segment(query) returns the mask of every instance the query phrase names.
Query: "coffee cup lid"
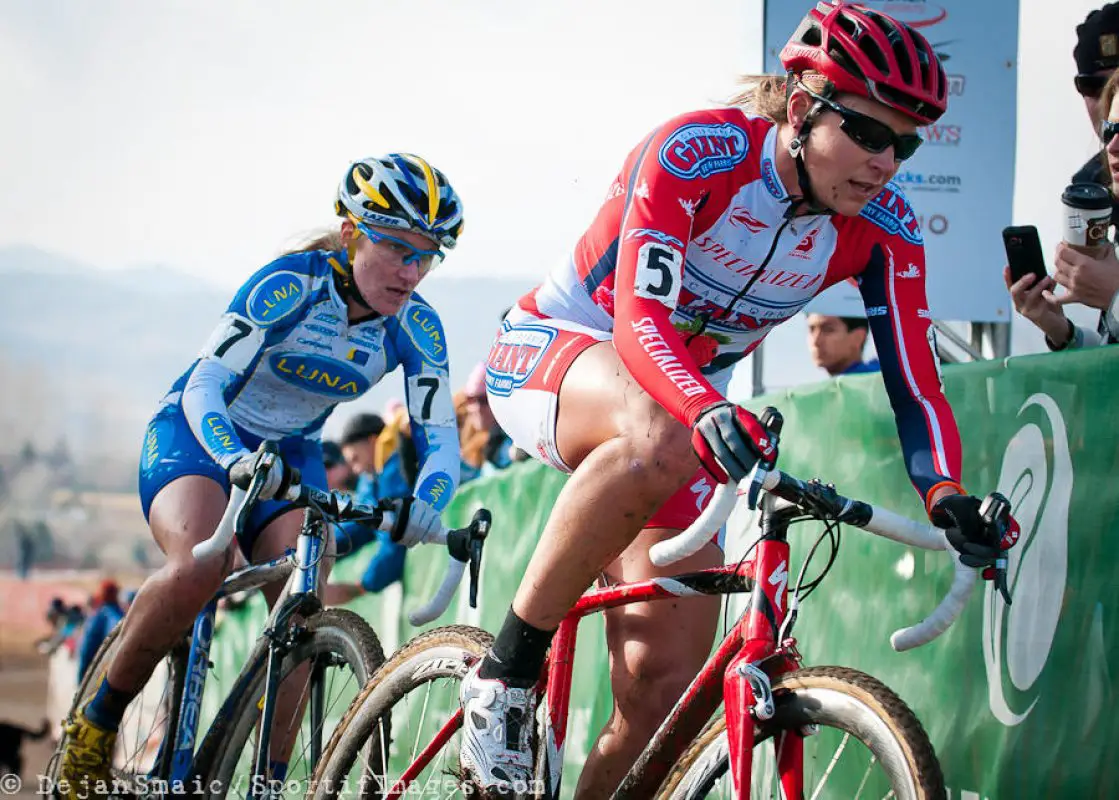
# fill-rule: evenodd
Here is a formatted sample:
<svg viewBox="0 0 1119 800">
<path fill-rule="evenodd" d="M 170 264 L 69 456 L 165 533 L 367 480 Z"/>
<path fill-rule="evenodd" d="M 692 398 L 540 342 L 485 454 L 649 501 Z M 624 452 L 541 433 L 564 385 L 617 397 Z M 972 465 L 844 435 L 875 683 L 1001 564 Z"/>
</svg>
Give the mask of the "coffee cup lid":
<svg viewBox="0 0 1119 800">
<path fill-rule="evenodd" d="M 1062 194 L 1062 201 L 1065 205 L 1079 209 L 1091 210 L 1111 208 L 1111 195 L 1104 186 L 1093 183 L 1075 183 L 1068 186 Z"/>
</svg>

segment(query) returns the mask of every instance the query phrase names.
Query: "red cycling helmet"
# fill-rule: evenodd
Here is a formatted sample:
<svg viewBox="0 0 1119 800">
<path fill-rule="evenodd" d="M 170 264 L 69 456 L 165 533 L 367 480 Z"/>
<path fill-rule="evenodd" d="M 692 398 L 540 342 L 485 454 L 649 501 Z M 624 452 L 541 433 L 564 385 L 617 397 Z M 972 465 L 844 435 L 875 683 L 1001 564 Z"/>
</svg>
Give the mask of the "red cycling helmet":
<svg viewBox="0 0 1119 800">
<path fill-rule="evenodd" d="M 935 122 L 947 108 L 947 79 L 936 53 L 925 38 L 908 25 L 864 6 L 834 1 L 819 2 L 805 17 L 779 55 L 787 72 L 796 73 L 812 70 L 825 76 L 838 91 L 857 94 L 882 103 L 911 117 L 923 124 Z"/>
</svg>

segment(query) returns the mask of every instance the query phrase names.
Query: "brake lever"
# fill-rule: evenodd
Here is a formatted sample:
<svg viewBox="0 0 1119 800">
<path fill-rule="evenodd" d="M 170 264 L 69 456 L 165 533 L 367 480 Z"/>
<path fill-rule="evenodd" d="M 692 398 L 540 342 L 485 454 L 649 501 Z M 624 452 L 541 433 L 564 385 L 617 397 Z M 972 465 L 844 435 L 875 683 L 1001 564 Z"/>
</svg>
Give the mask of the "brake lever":
<svg viewBox="0 0 1119 800">
<path fill-rule="evenodd" d="M 1012 605 L 1012 601 L 1007 582 L 1007 559 L 1004 557 L 996 560 L 995 577 L 995 584 L 1005 603 L 1008 606 Z"/>
<path fill-rule="evenodd" d="M 477 608 L 477 600 L 482 554 L 485 541 L 492 523 L 492 515 L 488 510 L 483 508 L 476 512 L 470 524 L 471 533 L 468 547 L 469 553 L 469 603 L 471 608 Z"/>
<path fill-rule="evenodd" d="M 999 492 L 993 492 L 982 500 L 980 508 L 980 515 L 984 523 L 993 530 L 997 538 L 997 542 L 1001 542 L 1006 532 L 1011 506 L 1009 500 Z M 1008 559 L 1004 551 L 995 561 L 995 584 L 1007 606 L 1013 604 L 1009 590 L 1007 575 Z"/>
</svg>

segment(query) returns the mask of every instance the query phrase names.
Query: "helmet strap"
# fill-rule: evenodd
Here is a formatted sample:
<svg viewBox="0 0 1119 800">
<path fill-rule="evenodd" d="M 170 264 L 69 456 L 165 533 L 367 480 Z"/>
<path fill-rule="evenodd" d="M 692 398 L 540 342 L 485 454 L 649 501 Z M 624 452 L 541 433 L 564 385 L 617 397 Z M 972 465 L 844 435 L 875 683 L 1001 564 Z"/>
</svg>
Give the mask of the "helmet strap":
<svg viewBox="0 0 1119 800">
<path fill-rule="evenodd" d="M 335 272 L 338 289 L 343 298 L 353 300 L 364 309 L 373 311 L 356 287 L 353 266 L 359 234 L 355 227 L 354 233 L 344 249 L 345 264 L 345 275 Z"/>
<path fill-rule="evenodd" d="M 808 213 L 823 214 L 833 214 L 834 210 L 819 202 L 813 189 L 806 165 L 804 161 L 805 151 L 815 118 L 824 110 L 823 104 L 816 102 L 809 111 L 796 135 L 788 144 L 788 153 L 793 159 L 797 172 L 798 183 L 801 194 L 800 198 L 791 198 L 789 208 L 784 216 L 791 218 L 803 207 Z"/>
</svg>

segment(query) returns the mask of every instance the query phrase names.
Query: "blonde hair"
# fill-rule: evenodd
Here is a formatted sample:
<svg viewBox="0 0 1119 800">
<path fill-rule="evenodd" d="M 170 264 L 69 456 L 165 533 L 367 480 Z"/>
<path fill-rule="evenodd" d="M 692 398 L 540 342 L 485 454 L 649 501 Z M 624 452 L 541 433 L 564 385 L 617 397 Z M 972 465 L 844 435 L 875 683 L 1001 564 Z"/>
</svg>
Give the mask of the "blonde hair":
<svg viewBox="0 0 1119 800">
<path fill-rule="evenodd" d="M 340 230 L 334 230 L 323 230 L 315 233 L 304 243 L 286 251 L 283 255 L 289 255 L 322 250 L 331 251 L 341 251 L 345 246 Z"/>
<path fill-rule="evenodd" d="M 1099 98 L 1099 107 L 1103 113 L 1104 120 L 1109 114 L 1111 105 L 1117 93 L 1119 93 L 1119 70 L 1112 72 L 1101 91 Z"/>
<path fill-rule="evenodd" d="M 728 105 L 740 107 L 749 113 L 767 118 L 779 124 L 788 123 L 787 104 L 787 76 L 771 75 L 742 75 L 737 82 L 742 88 L 728 100 Z M 830 83 L 823 75 L 813 72 L 805 72 L 798 75 L 797 79 L 813 92 L 821 95 L 830 87 Z"/>
</svg>

